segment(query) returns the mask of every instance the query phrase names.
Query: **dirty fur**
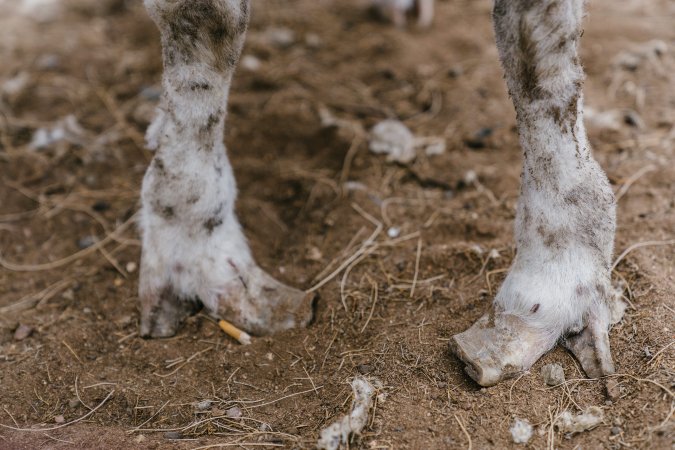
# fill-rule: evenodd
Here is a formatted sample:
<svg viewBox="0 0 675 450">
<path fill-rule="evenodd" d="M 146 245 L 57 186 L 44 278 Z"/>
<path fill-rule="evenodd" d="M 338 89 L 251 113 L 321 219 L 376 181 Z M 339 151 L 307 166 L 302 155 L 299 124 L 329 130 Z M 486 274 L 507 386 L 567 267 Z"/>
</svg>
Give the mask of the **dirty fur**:
<svg viewBox="0 0 675 450">
<path fill-rule="evenodd" d="M 583 0 L 496 0 L 493 12 L 495 35 L 508 89 L 517 114 L 517 122 L 523 154 L 522 185 L 515 219 L 516 258 L 494 301 L 496 309 L 506 316 L 520 317 L 523 336 L 540 341 L 537 346 L 528 345 L 536 355 L 521 355 L 521 370 L 527 370 L 532 362 L 556 344 L 561 337 L 587 329 L 585 341 L 592 347 L 603 370 L 590 370 L 594 375 L 613 371 L 606 331 L 609 325 L 608 295 L 610 283 L 610 268 L 615 230 L 615 199 L 605 174 L 592 156 L 583 121 L 583 70 L 578 57 L 578 40 L 582 33 Z M 500 360 L 499 354 L 515 346 L 510 335 L 499 338 L 491 335 L 483 347 L 494 351 L 496 361 Z M 460 348 L 463 343 L 474 349 L 476 343 L 465 339 L 482 339 L 475 331 L 470 335 L 464 333 L 454 345 L 470 366 L 478 364 Z M 586 354 L 581 359 L 591 360 Z M 510 362 L 515 358 L 509 353 Z"/>
<path fill-rule="evenodd" d="M 231 79 L 244 42 L 249 14 L 249 0 L 145 0 L 145 6 L 160 30 L 164 55 L 163 94 L 158 112 L 147 133 L 148 145 L 157 152 L 144 177 L 140 221 L 143 238 L 139 291 L 141 306 L 141 335 L 146 336 L 169 336 L 176 332 L 186 316 L 195 311 L 191 304 L 202 303 L 208 313 L 228 320 L 254 334 L 266 334 L 307 323 L 311 316 L 311 306 L 304 293 L 280 283 L 259 269 L 254 261 L 235 214 L 236 184 L 223 142 L 227 103 Z M 240 273 L 246 274 L 247 283 L 242 286 Z"/>
</svg>

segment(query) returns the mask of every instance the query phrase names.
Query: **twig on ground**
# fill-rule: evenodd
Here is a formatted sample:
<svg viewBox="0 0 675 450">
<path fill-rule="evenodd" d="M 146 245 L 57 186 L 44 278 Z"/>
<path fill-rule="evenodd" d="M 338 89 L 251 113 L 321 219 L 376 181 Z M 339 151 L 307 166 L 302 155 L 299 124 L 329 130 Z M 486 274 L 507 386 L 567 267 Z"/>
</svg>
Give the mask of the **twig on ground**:
<svg viewBox="0 0 675 450">
<path fill-rule="evenodd" d="M 115 392 L 114 388 L 104 399 L 104 400 L 86 414 L 75 420 L 59 425 L 53 427 L 43 428 L 26 428 L 14 427 L 3 424 L 0 424 L 0 428 L 1 427 L 9 429 L 16 431 L 27 432 L 42 432 L 55 430 L 63 428 L 71 425 L 81 421 L 87 418 L 93 414 L 105 404 L 112 396 Z"/>
<path fill-rule="evenodd" d="M 471 437 L 466 428 L 462 422 L 456 414 L 453 415 L 455 419 L 458 423 L 461 429 L 467 438 L 468 440 L 468 450 L 472 450 L 472 441 Z"/>
<path fill-rule="evenodd" d="M 641 177 L 647 173 L 654 171 L 656 168 L 655 166 L 650 164 L 642 168 L 630 176 L 620 187 L 615 194 L 616 202 L 618 202 L 628 191 L 633 184 Z"/>
<path fill-rule="evenodd" d="M 645 247 L 656 246 L 660 246 L 675 245 L 675 239 L 669 239 L 671 240 L 655 241 L 647 241 L 634 244 L 630 246 L 619 255 L 616 259 L 610 270 L 613 271 L 622 260 L 627 255 L 634 250 Z"/>
</svg>

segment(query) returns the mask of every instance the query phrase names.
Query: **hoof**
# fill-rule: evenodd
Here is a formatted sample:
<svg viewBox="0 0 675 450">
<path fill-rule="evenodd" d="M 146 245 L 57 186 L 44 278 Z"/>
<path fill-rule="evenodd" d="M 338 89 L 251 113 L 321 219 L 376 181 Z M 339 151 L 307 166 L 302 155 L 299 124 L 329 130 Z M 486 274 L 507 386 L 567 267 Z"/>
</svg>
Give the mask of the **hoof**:
<svg viewBox="0 0 675 450">
<path fill-rule="evenodd" d="M 232 285 L 226 287 L 224 294 L 220 295 L 216 314 L 253 335 L 263 336 L 293 328 L 304 327 L 310 324 L 314 316 L 314 308 L 316 300 L 316 295 L 293 288 L 278 281 L 256 266 L 246 271 L 238 273 L 238 280 Z"/>
<path fill-rule="evenodd" d="M 465 369 L 466 373 L 479 384 L 486 387 L 494 385 L 505 379 L 511 378 L 526 370 L 554 345 L 555 340 L 549 337 L 543 332 L 527 325 L 522 319 L 513 315 L 500 313 L 496 314 L 492 313 L 483 316 L 469 329 L 452 337 L 450 344 L 451 351 L 455 354 L 466 364 Z"/>
</svg>

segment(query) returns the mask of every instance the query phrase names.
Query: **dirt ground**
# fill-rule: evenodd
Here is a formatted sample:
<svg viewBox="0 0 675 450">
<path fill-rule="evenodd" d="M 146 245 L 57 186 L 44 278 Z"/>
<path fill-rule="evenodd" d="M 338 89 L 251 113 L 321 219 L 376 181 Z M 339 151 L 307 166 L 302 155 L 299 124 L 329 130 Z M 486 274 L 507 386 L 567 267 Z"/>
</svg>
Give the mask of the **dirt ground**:
<svg viewBox="0 0 675 450">
<path fill-rule="evenodd" d="M 350 409 L 350 379 L 359 374 L 382 384 L 367 430 L 349 444 L 352 449 L 516 448 L 508 429 L 516 418 L 530 420 L 536 431 L 527 448 L 673 448 L 675 373 L 675 276 L 672 240 L 675 236 L 675 51 L 675 9 L 669 0 L 591 1 L 582 46 L 585 67 L 589 134 L 597 157 L 620 196 L 616 255 L 637 243 L 658 241 L 628 253 L 613 273 L 631 307 L 610 335 L 621 395 L 614 403 L 604 398 L 602 381 L 585 379 L 573 358 L 559 347 L 545 356 L 527 374 L 485 390 L 465 376 L 461 363 L 447 350 L 448 337 L 465 329 L 486 310 L 515 253 L 512 229 L 519 182 L 520 156 L 513 109 L 506 92 L 492 39 L 489 0 L 439 0 L 434 27 L 427 31 L 399 30 L 374 20 L 357 0 L 255 0 L 245 64 L 235 76 L 225 137 L 240 189 L 238 212 L 259 263 L 281 280 L 308 290 L 359 251 L 364 256 L 321 286 L 316 320 L 309 328 L 256 339 L 251 346 L 239 346 L 203 314 L 192 317 L 176 338 L 146 341 L 138 337 L 137 271 L 140 249 L 134 219 L 142 176 L 152 154 L 143 148 L 143 135 L 158 97 L 161 66 L 158 34 L 138 1 L 71 0 L 58 12 L 44 4 L 28 18 L 13 0 L 0 1 L 0 376 L 0 449 L 263 447 L 314 448 L 320 430 Z M 420 154 L 412 165 L 394 165 L 368 151 L 365 132 L 382 119 L 401 118 L 416 135 L 441 138 L 448 147 L 442 155 Z M 579 412 L 589 406 L 601 406 L 606 417 L 598 428 L 571 436 L 550 426 L 562 411 Z M 568 382 L 549 388 L 539 375 L 542 365 L 555 362 L 563 365 Z"/>
</svg>

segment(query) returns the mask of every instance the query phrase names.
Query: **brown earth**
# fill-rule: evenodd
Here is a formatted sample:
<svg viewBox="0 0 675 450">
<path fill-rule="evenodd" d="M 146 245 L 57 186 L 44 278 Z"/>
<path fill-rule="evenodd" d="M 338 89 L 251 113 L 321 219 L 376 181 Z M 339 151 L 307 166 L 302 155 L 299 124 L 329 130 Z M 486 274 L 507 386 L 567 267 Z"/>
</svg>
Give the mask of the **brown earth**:
<svg viewBox="0 0 675 450">
<path fill-rule="evenodd" d="M 522 377 L 485 390 L 473 383 L 447 349 L 448 337 L 466 328 L 485 311 L 514 254 L 512 225 L 519 184 L 520 156 L 513 109 L 506 93 L 493 42 L 489 1 L 440 0 L 434 27 L 427 31 L 400 31 L 371 19 L 359 1 L 256 0 L 246 53 L 262 62 L 259 71 L 240 69 L 234 81 L 226 137 L 240 189 L 238 211 L 259 262 L 272 274 L 293 285 L 309 288 L 357 250 L 375 229 L 361 209 L 383 225 L 370 254 L 321 288 L 316 321 L 308 329 L 286 332 L 242 347 L 226 336 L 205 315 L 197 315 L 171 340 L 143 340 L 138 337 L 137 283 L 138 235 L 133 225 L 123 228 L 88 254 L 76 254 L 93 237 L 100 240 L 130 220 L 137 209 L 140 183 L 151 154 L 143 148 L 143 133 L 154 107 L 161 68 L 158 34 L 138 1 L 70 0 L 62 14 L 38 23 L 18 14 L 11 1 L 0 2 L 0 250 L 4 267 L 0 274 L 0 448 L 189 448 L 228 443 L 242 447 L 313 448 L 321 429 L 349 410 L 349 380 L 360 374 L 382 383 L 382 395 L 364 435 L 353 440 L 350 448 L 515 448 L 508 430 L 515 418 L 525 418 L 537 427 L 529 448 L 670 448 L 673 442 L 675 277 L 672 245 L 659 244 L 630 252 L 614 273 L 632 307 L 610 334 L 622 396 L 614 402 L 605 400 L 602 381 L 586 381 L 572 357 L 562 349 L 553 350 Z M 592 1 L 583 42 L 587 103 L 597 111 L 633 111 L 615 130 L 590 126 L 590 137 L 599 159 L 616 189 L 629 188 L 619 201 L 617 254 L 637 242 L 673 240 L 675 227 L 674 109 L 673 56 L 675 8 L 666 0 L 622 1 Z M 363 132 L 387 116 L 401 118 L 417 135 L 444 137 L 448 151 L 438 156 L 420 155 L 412 166 L 395 166 L 368 152 Z M 577 412 L 593 404 L 604 409 L 605 423 L 593 430 L 569 436 L 551 428 L 551 420 L 564 410 Z M 36 129 L 52 127 L 70 114 L 81 124 L 67 138 L 37 150 L 29 146 Z M 630 70 L 617 65 L 616 58 L 655 38 L 665 42 L 665 52 L 641 60 Z M 543 384 L 539 368 L 552 361 L 564 365 L 568 383 L 552 388 Z M 295 40 L 281 48 L 265 37 L 271 26 L 292 29 Z M 343 122 L 337 127 L 322 126 L 319 111 L 328 111 Z M 30 336 L 18 341 L 13 334 L 20 324 L 32 328 Z M 241 410 L 243 419 L 217 418 L 234 406 Z M 398 241 L 386 237 L 390 227 L 401 229 Z M 466 183 L 468 171 L 474 171 L 479 181 Z M 213 403 L 200 411 L 195 405 L 206 399 Z"/>
</svg>

